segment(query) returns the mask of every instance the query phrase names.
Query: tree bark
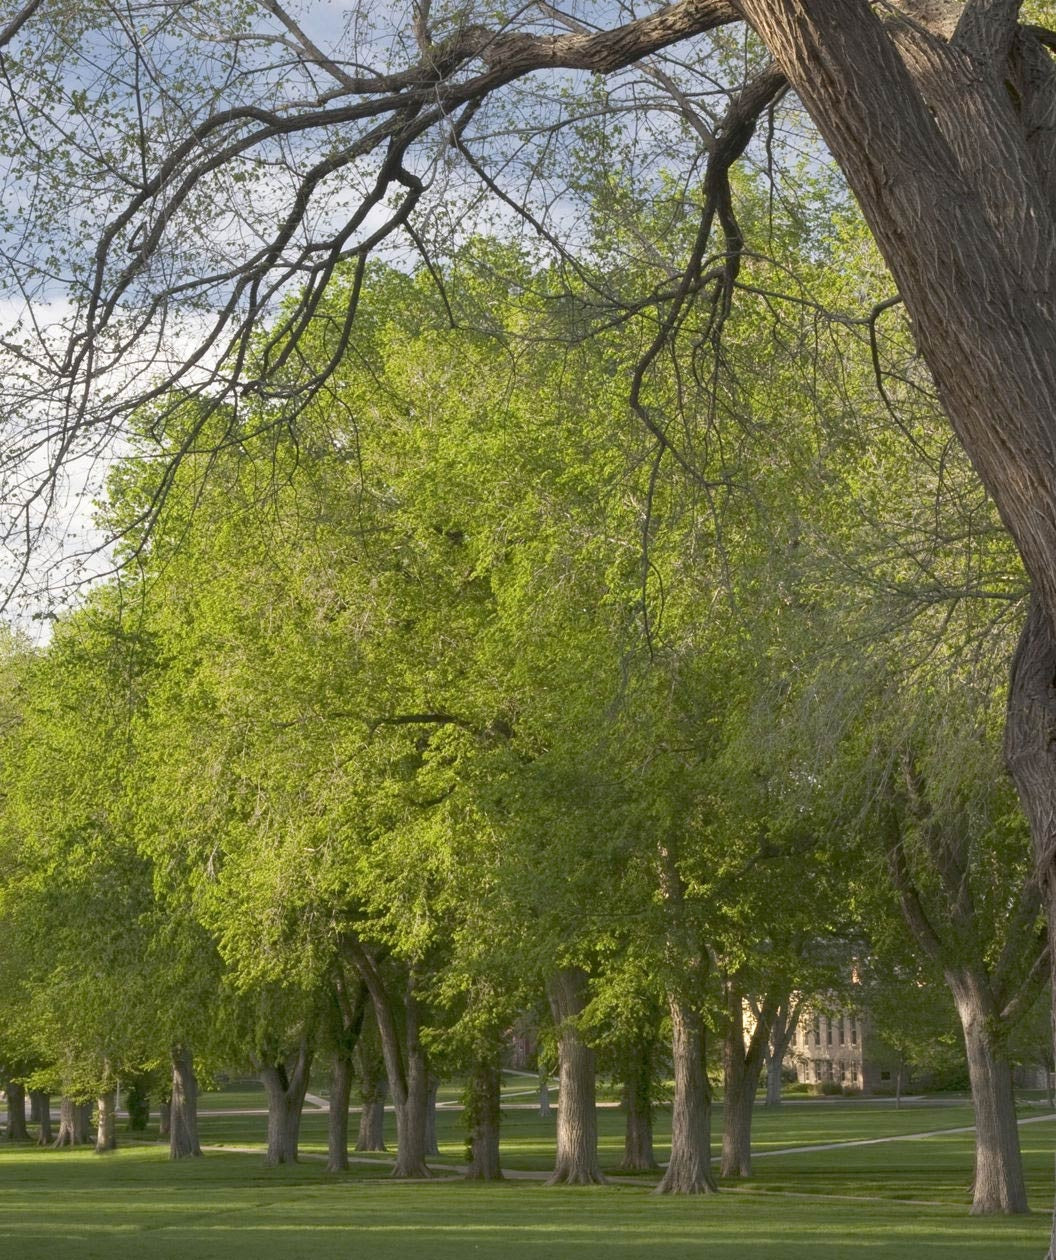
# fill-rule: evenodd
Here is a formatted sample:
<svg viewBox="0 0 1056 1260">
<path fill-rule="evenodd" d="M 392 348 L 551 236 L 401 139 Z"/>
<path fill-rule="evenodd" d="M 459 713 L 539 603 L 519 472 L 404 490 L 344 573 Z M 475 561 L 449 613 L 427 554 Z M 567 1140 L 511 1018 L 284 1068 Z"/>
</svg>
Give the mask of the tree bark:
<svg viewBox="0 0 1056 1260">
<path fill-rule="evenodd" d="M 354 1056 L 363 1027 L 367 998 L 366 986 L 360 980 L 351 991 L 344 971 L 340 966 L 334 977 L 333 999 L 331 1008 L 333 1053 L 331 1059 L 330 1088 L 328 1119 L 328 1154 L 327 1171 L 335 1173 L 347 1170 L 349 1165 L 348 1152 L 349 1103 L 354 1070 Z"/>
<path fill-rule="evenodd" d="M 795 1034 L 799 1018 L 799 1004 L 791 995 L 781 1002 L 774 1013 L 766 1057 L 766 1091 L 765 1106 L 770 1107 L 780 1106 L 782 1101 L 782 1070 L 785 1056 Z"/>
<path fill-rule="evenodd" d="M 466 1106 L 470 1157 L 466 1175 L 467 1180 L 495 1181 L 503 1179 L 500 1163 L 500 1121 L 501 1071 L 497 1063 L 478 1063 L 471 1077 Z"/>
<path fill-rule="evenodd" d="M 723 1177 L 751 1177 L 751 1133 L 756 1093 L 770 1035 L 775 1001 L 768 997 L 761 1002 L 756 1024 L 746 1042 L 744 1020 L 743 996 L 737 983 L 732 981 L 727 983 L 727 1027 L 724 1042 L 724 1080 L 723 1139 L 720 1172 Z"/>
<path fill-rule="evenodd" d="M 985 989 L 973 975 L 963 974 L 949 977 L 964 1035 L 975 1115 L 975 1165 L 971 1214 L 1026 1213 L 1028 1208 L 1016 1117 L 1011 1064 L 993 1043 L 992 1028 L 993 1012 Z"/>
<path fill-rule="evenodd" d="M 172 1089 L 169 1107 L 169 1117 L 170 1159 L 201 1157 L 202 1153 L 198 1133 L 197 1099 L 198 1089 L 191 1051 L 186 1046 L 174 1046 L 171 1053 L 172 1069 Z"/>
<path fill-rule="evenodd" d="M 116 1089 L 109 1089 L 100 1092 L 97 1102 L 97 1126 L 95 1146 L 95 1153 L 104 1153 L 117 1148 L 116 1128 Z"/>
<path fill-rule="evenodd" d="M 22 1083 L 9 1081 L 7 1085 L 7 1139 L 12 1140 L 28 1140 L 29 1135 L 26 1120 L 26 1092 L 25 1087 Z"/>
<path fill-rule="evenodd" d="M 340 1051 L 332 1056 L 330 1076 L 328 1125 L 328 1150 L 327 1171 L 333 1173 L 345 1171 L 349 1168 L 348 1147 L 349 1106 L 353 1073 L 351 1059 Z"/>
<path fill-rule="evenodd" d="M 425 1153 L 427 1157 L 435 1157 L 440 1155 L 437 1138 L 437 1100 L 440 1080 L 429 1072 L 426 1103 L 425 1126 Z"/>
<path fill-rule="evenodd" d="M 396 1016 L 396 1004 L 385 983 L 376 959 L 364 945 L 354 938 L 346 938 L 344 945 L 346 954 L 359 973 L 369 993 L 381 1042 L 387 1077 L 396 1115 L 397 1139 L 397 1156 L 392 1175 L 397 1178 L 427 1178 L 431 1175 L 426 1164 L 426 1108 L 428 1093 L 428 1068 L 419 1035 L 419 1014 L 413 970 L 406 977 L 403 1001 L 404 1031 L 401 1038 Z"/>
<path fill-rule="evenodd" d="M 82 1106 L 66 1095 L 62 1095 L 60 1103 L 60 1123 L 54 1142 L 54 1147 L 61 1147 L 79 1145 L 87 1140 L 87 1133 Z"/>
<path fill-rule="evenodd" d="M 163 1096 L 159 1099 L 159 1139 L 163 1140 L 171 1138 L 171 1095 Z"/>
<path fill-rule="evenodd" d="M 52 1143 L 53 1137 L 51 1119 L 51 1102 L 50 1095 L 43 1091 L 33 1090 L 31 1094 L 31 1116 L 39 1124 L 38 1145 L 47 1146 Z"/>
<path fill-rule="evenodd" d="M 365 1019 L 354 1053 L 358 1076 L 361 1108 L 356 1149 L 360 1151 L 384 1151 L 384 1108 L 387 1089 L 386 1071 L 376 1021 Z"/>
<path fill-rule="evenodd" d="M 547 1184 L 589 1185 L 605 1183 L 598 1160 L 596 1102 L 596 1073 L 594 1052 L 579 1035 L 576 1020 L 586 1005 L 587 974 L 578 967 L 567 967 L 556 973 L 546 987 L 553 1017 L 558 1031 L 559 1079 L 556 1158 L 554 1171 Z"/>
<path fill-rule="evenodd" d="M 312 1056 L 306 1035 L 302 1035 L 296 1056 L 290 1061 L 281 1061 L 263 1066 L 258 1070 L 268 1098 L 267 1152 L 265 1162 L 268 1167 L 297 1162 L 299 1129 Z"/>
<path fill-rule="evenodd" d="M 551 1105 L 549 1083 L 549 1074 L 544 1067 L 540 1066 L 539 1071 L 539 1118 L 549 1119 L 552 1110 Z"/>
<path fill-rule="evenodd" d="M 716 1192 L 717 1186 L 711 1172 L 711 1091 L 705 1069 L 705 1034 L 703 1020 L 699 1011 L 676 995 L 670 995 L 669 1000 L 672 1024 L 672 1047 L 674 1074 L 674 1095 L 672 1109 L 672 1144 L 669 1164 L 656 1190 L 660 1194 L 699 1194 Z"/>
<path fill-rule="evenodd" d="M 650 1040 L 634 1046 L 628 1056 L 622 1099 L 626 1120 L 623 1158 L 621 1169 L 629 1172 L 652 1171 L 658 1168 L 653 1146 L 653 1114 L 652 1089 L 654 1046 Z"/>
<path fill-rule="evenodd" d="M 378 1152 L 387 1150 L 384 1140 L 384 1113 L 386 1090 L 386 1082 L 383 1076 L 374 1079 L 369 1093 L 360 1093 L 363 1099 L 360 1116 L 357 1142 L 356 1151 Z"/>
</svg>

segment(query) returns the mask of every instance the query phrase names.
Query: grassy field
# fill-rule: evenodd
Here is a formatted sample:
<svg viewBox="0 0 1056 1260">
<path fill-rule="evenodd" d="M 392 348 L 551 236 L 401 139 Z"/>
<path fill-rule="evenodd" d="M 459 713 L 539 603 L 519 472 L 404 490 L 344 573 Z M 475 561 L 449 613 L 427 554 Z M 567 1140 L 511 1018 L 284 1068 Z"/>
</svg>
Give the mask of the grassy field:
<svg viewBox="0 0 1056 1260">
<path fill-rule="evenodd" d="M 1051 1220 L 1045 1212 L 1014 1220 L 982 1220 L 966 1215 L 972 1158 L 972 1134 L 934 1133 L 972 1123 L 967 1106 L 930 1104 L 895 1110 L 890 1103 L 819 1101 L 788 1102 L 777 1114 L 759 1109 L 756 1121 L 756 1174 L 750 1183 L 724 1185 L 721 1195 L 691 1200 L 657 1199 L 647 1178 L 584 1189 L 552 1189 L 529 1177 L 498 1186 L 471 1186 L 453 1178 L 463 1145 L 461 1115 L 441 1109 L 437 1118 L 441 1151 L 434 1183 L 400 1184 L 388 1180 L 385 1159 L 355 1165 L 348 1176 L 329 1177 L 316 1157 L 325 1150 L 325 1114 L 306 1110 L 302 1134 L 304 1160 L 297 1167 L 266 1170 L 258 1154 L 212 1149 L 204 1160 L 169 1163 L 164 1149 L 153 1142 L 131 1143 L 103 1158 L 86 1151 L 43 1151 L 15 1144 L 0 1148 L 0 1256 L 18 1258 L 193 1260 L 326 1260 L 419 1258 L 618 1257 L 805 1260 L 822 1250 L 826 1258 L 868 1255 L 871 1260 L 1042 1259 Z M 263 1098 L 241 1082 L 203 1107 L 202 1139 L 209 1146 L 261 1148 L 264 1136 L 263 1115 L 220 1115 L 235 1097 L 255 1107 Z M 504 1164 L 510 1171 L 546 1170 L 553 1158 L 553 1124 L 519 1108 L 504 1114 Z M 1040 1120 L 1021 1129 L 1032 1202 L 1041 1210 L 1052 1204 L 1056 1120 Z M 611 1108 L 600 1112 L 602 1164 L 615 1171 L 621 1147 L 621 1116 Z M 657 1127 L 658 1156 L 666 1157 L 667 1114 L 661 1110 Z M 893 1140 L 823 1150 L 827 1144 L 879 1139 Z M 1029 1106 L 1024 1117 L 1045 1114 Z"/>
</svg>

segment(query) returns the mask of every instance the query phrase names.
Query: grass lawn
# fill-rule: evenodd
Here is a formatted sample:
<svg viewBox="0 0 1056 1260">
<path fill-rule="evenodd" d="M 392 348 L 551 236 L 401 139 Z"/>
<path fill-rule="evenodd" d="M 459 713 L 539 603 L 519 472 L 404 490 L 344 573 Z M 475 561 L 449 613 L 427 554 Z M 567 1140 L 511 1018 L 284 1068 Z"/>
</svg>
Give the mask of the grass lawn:
<svg viewBox="0 0 1056 1260">
<path fill-rule="evenodd" d="M 130 1144 L 107 1156 L 6 1144 L 0 1151 L 0 1256 L 24 1259 L 106 1260 L 308 1260 L 478 1257 L 488 1260 L 547 1257 L 739 1260 L 804 1260 L 815 1257 L 881 1260 L 1013 1260 L 1044 1257 L 1051 1218 L 1041 1210 L 1028 1219 L 988 1220 L 966 1215 L 973 1146 L 970 1134 L 951 1134 L 821 1150 L 826 1142 L 888 1137 L 970 1124 L 970 1111 L 960 1106 L 919 1106 L 897 1111 L 889 1104 L 840 1105 L 824 1099 L 756 1113 L 758 1152 L 814 1145 L 814 1151 L 759 1157 L 752 1182 L 725 1185 L 723 1194 L 697 1200 L 659 1199 L 649 1194 L 649 1181 L 584 1189 L 550 1188 L 531 1180 L 479 1187 L 454 1180 L 407 1184 L 384 1179 L 385 1165 L 357 1164 L 348 1176 L 328 1177 L 318 1161 L 307 1158 L 295 1168 L 266 1170 L 257 1156 L 213 1151 L 204 1159 L 171 1164 L 156 1144 Z M 504 1163 L 508 1169 L 546 1169 L 553 1159 L 553 1123 L 517 1109 L 504 1115 Z M 1045 1120 L 1021 1128 L 1032 1201 L 1039 1209 L 1051 1205 L 1056 1121 Z M 206 1108 L 201 1124 L 204 1143 L 259 1147 L 264 1141 L 264 1117 L 211 1115 Z M 613 1109 L 600 1112 L 602 1163 L 614 1170 L 620 1155 L 621 1116 Z M 438 1120 L 443 1165 L 462 1158 L 461 1116 L 441 1110 Z M 307 1156 L 325 1150 L 325 1115 L 305 1112 L 302 1149 Z M 668 1113 L 660 1111 L 657 1154 L 666 1155 Z"/>
</svg>

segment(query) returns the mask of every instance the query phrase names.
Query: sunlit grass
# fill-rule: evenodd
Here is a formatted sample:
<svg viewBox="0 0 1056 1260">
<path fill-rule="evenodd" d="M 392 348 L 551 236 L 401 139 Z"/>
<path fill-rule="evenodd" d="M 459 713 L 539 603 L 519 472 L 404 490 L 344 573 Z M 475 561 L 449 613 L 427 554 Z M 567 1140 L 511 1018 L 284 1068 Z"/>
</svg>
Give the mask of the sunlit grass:
<svg viewBox="0 0 1056 1260">
<path fill-rule="evenodd" d="M 52 1151 L 17 1145 L 0 1148 L 0 1256 L 170 1260 L 323 1260 L 472 1257 L 516 1260 L 520 1257 L 646 1257 L 657 1260 L 707 1256 L 709 1260 L 805 1260 L 814 1256 L 941 1260 L 1041 1260 L 1050 1217 L 984 1220 L 966 1214 L 972 1161 L 972 1134 L 946 1135 L 758 1158 L 753 1180 L 702 1200 L 659 1199 L 649 1193 L 649 1180 L 585 1189 L 555 1189 L 532 1180 L 482 1187 L 455 1180 L 408 1184 L 388 1181 L 385 1156 L 335 1179 L 312 1157 L 291 1168 L 265 1169 L 259 1155 L 211 1150 L 204 1160 L 170 1163 L 163 1144 L 130 1142 L 110 1156 L 97 1157 L 88 1150 Z M 967 1107 L 933 1105 L 896 1110 L 889 1104 L 840 1105 L 823 1099 L 787 1105 L 775 1113 L 760 1108 L 755 1119 L 758 1151 L 954 1128 L 972 1121 Z M 505 1112 L 503 1159 L 508 1169 L 546 1170 L 553 1161 L 554 1123 L 525 1108 Z M 1050 1205 L 1056 1121 L 1042 1121 L 1021 1129 L 1032 1200 L 1039 1209 Z M 222 1116 L 218 1106 L 202 1109 L 202 1141 L 262 1149 L 264 1116 Z M 437 1121 L 443 1164 L 453 1165 L 463 1157 L 462 1115 L 442 1108 Z M 622 1152 L 622 1116 L 614 1109 L 600 1110 L 602 1164 L 615 1170 Z M 305 1112 L 302 1149 L 308 1157 L 325 1151 L 326 1116 Z M 661 1109 L 657 1124 L 657 1155 L 666 1156 L 669 1115 Z"/>
</svg>

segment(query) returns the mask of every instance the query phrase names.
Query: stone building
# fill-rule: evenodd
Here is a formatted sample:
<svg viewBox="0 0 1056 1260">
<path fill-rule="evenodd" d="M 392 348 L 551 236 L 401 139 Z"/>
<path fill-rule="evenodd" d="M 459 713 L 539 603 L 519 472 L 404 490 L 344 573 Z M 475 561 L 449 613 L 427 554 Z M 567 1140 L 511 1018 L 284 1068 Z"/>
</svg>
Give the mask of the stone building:
<svg viewBox="0 0 1056 1260">
<path fill-rule="evenodd" d="M 798 1082 L 816 1085 L 832 1082 L 845 1088 L 869 1092 L 889 1082 L 881 1077 L 890 1076 L 871 1060 L 867 1052 L 869 1031 L 867 1020 L 861 1013 L 833 1012 L 808 1014 L 802 1017 L 786 1057 L 786 1063 L 795 1069 Z"/>
</svg>

